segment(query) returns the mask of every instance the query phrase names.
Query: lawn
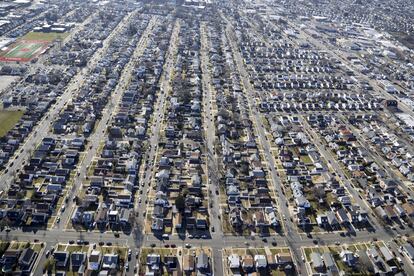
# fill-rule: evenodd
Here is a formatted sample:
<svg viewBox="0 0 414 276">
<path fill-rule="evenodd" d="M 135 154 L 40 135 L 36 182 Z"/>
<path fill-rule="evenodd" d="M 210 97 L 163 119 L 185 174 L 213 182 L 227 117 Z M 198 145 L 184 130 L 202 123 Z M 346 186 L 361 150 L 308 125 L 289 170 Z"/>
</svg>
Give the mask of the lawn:
<svg viewBox="0 0 414 276">
<path fill-rule="evenodd" d="M 6 111 L 2 110 L 4 111 L 0 111 L 0 137 L 2 137 L 6 135 L 9 130 L 11 130 L 23 115 L 25 111 Z"/>
<path fill-rule="evenodd" d="M 52 41 L 56 39 L 60 39 L 62 40 L 67 37 L 69 33 L 56 33 L 52 32 L 48 33 L 36 32 L 29 32 L 20 39 L 26 40 L 30 40 L 47 41 Z"/>
</svg>

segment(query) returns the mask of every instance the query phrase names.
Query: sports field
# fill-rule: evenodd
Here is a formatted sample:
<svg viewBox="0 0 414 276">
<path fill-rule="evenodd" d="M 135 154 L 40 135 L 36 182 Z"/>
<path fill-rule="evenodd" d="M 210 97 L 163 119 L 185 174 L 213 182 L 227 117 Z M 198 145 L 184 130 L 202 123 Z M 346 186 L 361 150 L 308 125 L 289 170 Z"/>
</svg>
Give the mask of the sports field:
<svg viewBox="0 0 414 276">
<path fill-rule="evenodd" d="M 69 34 L 65 33 L 46 33 L 30 32 L 18 40 L 10 46 L 4 51 L 0 53 L 0 61 L 15 61 L 24 62 L 29 61 L 35 57 L 39 55 L 47 48 L 50 43 L 56 39 L 60 39 L 62 40 Z"/>
<path fill-rule="evenodd" d="M 34 57 L 38 56 L 42 51 L 50 43 L 46 41 L 32 41 L 20 40 L 10 47 L 3 53 L 2 53 L 0 57 L 0 61 L 28 61 Z"/>
</svg>

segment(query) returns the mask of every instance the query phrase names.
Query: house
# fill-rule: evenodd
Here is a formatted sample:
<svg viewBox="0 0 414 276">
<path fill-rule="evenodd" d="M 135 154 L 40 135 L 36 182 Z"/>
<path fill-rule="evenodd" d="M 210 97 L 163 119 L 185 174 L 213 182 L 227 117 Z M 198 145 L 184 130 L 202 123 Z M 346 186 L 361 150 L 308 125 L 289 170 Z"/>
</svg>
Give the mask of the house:
<svg viewBox="0 0 414 276">
<path fill-rule="evenodd" d="M 23 250 L 19 258 L 19 261 L 18 261 L 20 269 L 25 272 L 30 272 L 32 269 L 32 267 L 37 257 L 38 253 L 36 252 L 31 248 L 27 248 Z"/>
<path fill-rule="evenodd" d="M 266 256 L 264 255 L 255 255 L 254 257 L 255 265 L 257 269 L 263 269 L 267 267 L 267 263 Z"/>
<path fill-rule="evenodd" d="M 253 218 L 256 227 L 265 227 L 269 225 L 265 219 L 265 217 L 263 211 L 257 211 L 253 214 Z"/>
<path fill-rule="evenodd" d="M 90 254 L 88 260 L 88 270 L 92 271 L 96 271 L 100 269 L 101 263 L 101 259 L 102 257 L 100 251 L 96 250 L 93 250 Z"/>
<path fill-rule="evenodd" d="M 326 268 L 330 273 L 338 275 L 339 271 L 339 270 L 331 253 L 325 252 L 324 254 L 323 252 L 322 258 L 324 262 Z"/>
<path fill-rule="evenodd" d="M 66 270 L 68 266 L 69 262 L 69 253 L 64 251 L 55 251 L 53 255 L 54 258 L 56 263 L 55 266 L 56 266 L 56 270 Z"/>
<path fill-rule="evenodd" d="M 164 222 L 162 218 L 153 218 L 151 226 L 151 229 L 154 231 L 162 231 L 164 227 Z"/>
<path fill-rule="evenodd" d="M 365 270 L 373 274 L 374 274 L 375 268 L 373 263 L 371 259 L 368 255 L 366 250 L 359 250 L 358 249 L 357 254 L 359 257 L 359 263 L 363 265 L 365 268 Z"/>
<path fill-rule="evenodd" d="M 193 256 L 191 255 L 184 255 L 183 258 L 183 270 L 186 272 L 191 272 L 195 270 L 195 261 Z"/>
<path fill-rule="evenodd" d="M 319 227 L 326 227 L 328 224 L 329 226 L 328 217 L 326 214 L 318 214 L 316 220 L 318 224 Z"/>
<path fill-rule="evenodd" d="M 347 212 L 344 208 L 339 208 L 341 209 L 338 209 L 336 213 L 338 220 L 340 224 L 345 225 L 349 224 L 349 218 Z"/>
<path fill-rule="evenodd" d="M 320 254 L 316 252 L 312 252 L 310 255 L 310 259 L 311 259 L 312 266 L 315 270 L 315 271 L 319 272 L 323 272 L 325 269 L 324 263 L 322 258 Z"/>
<path fill-rule="evenodd" d="M 254 260 L 252 256 L 250 255 L 246 255 L 242 257 L 242 268 L 246 271 L 251 271 L 253 269 L 254 265 Z"/>
<path fill-rule="evenodd" d="M 402 245 L 402 250 L 404 255 L 409 259 L 411 263 L 414 263 L 414 248 L 410 243 L 406 243 Z"/>
<path fill-rule="evenodd" d="M 357 260 L 356 256 L 350 251 L 348 250 L 344 250 L 340 252 L 340 257 L 343 262 L 350 267 L 354 267 L 356 264 Z"/>
<path fill-rule="evenodd" d="M 332 211 L 328 211 L 326 215 L 327 215 L 328 223 L 329 224 L 331 228 L 335 229 L 339 229 L 340 228 L 340 224 L 335 214 L 336 213 Z"/>
<path fill-rule="evenodd" d="M 149 254 L 146 259 L 146 263 L 148 267 L 151 271 L 158 271 L 160 269 L 161 259 L 161 258 L 159 254 Z"/>
<path fill-rule="evenodd" d="M 177 269 L 178 265 L 178 261 L 177 256 L 165 256 L 163 262 L 165 266 L 166 266 L 168 271 L 173 271 Z"/>
<path fill-rule="evenodd" d="M 230 210 L 229 217 L 230 223 L 234 228 L 238 228 L 242 226 L 243 224 L 242 214 L 240 209 L 238 208 L 234 208 Z"/>
<path fill-rule="evenodd" d="M 207 221 L 207 217 L 199 213 L 197 214 L 196 223 L 196 228 L 199 229 L 207 229 L 208 227 Z"/>
<path fill-rule="evenodd" d="M 291 254 L 288 252 L 282 252 L 275 255 L 276 265 L 281 266 L 286 266 L 292 264 L 293 262 Z"/>
<path fill-rule="evenodd" d="M 398 216 L 395 211 L 394 207 L 391 205 L 387 205 L 383 207 L 383 209 L 388 219 L 397 219 L 398 217 Z"/>
<path fill-rule="evenodd" d="M 102 265 L 102 269 L 105 270 L 112 270 L 117 269 L 119 261 L 119 255 L 117 254 L 106 254 L 103 256 Z"/>
<path fill-rule="evenodd" d="M 384 246 L 381 246 L 379 249 L 384 259 L 387 263 L 393 260 L 394 258 L 394 257 L 388 247 Z"/>
<path fill-rule="evenodd" d="M 229 256 L 228 257 L 228 265 L 230 269 L 238 269 L 240 266 L 240 259 L 238 255 L 237 254 L 233 254 Z"/>
<path fill-rule="evenodd" d="M 406 215 L 410 217 L 414 217 L 414 204 L 410 203 L 406 202 L 408 203 L 404 203 L 400 206 L 404 209 Z"/>
<path fill-rule="evenodd" d="M 82 273 L 85 269 L 85 265 L 87 257 L 85 253 L 81 252 L 73 252 L 70 257 L 71 261 L 71 267 L 73 272 Z"/>
<path fill-rule="evenodd" d="M 2 272 L 6 273 L 11 272 L 13 268 L 17 263 L 19 259 L 20 255 L 21 252 L 18 250 L 7 249 L 3 254 L 2 258 L 0 259 L 0 263 L 2 267 Z"/>
<path fill-rule="evenodd" d="M 201 271 L 204 271 L 208 269 L 209 265 L 209 258 L 205 252 L 203 250 L 197 257 L 197 261 L 196 268 Z"/>
<path fill-rule="evenodd" d="M 271 254 L 267 254 L 266 256 L 266 260 L 268 265 L 270 268 L 274 268 L 277 265 L 275 255 Z"/>
</svg>

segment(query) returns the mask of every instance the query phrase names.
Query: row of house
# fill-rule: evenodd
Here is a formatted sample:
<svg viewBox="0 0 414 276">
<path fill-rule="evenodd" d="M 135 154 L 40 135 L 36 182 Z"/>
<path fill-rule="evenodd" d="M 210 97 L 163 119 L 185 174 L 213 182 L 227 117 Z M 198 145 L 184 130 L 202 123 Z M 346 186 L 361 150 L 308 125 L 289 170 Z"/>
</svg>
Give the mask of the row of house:
<svg viewBox="0 0 414 276">
<path fill-rule="evenodd" d="M 154 57 L 146 50 L 138 63 L 140 67 L 136 66 L 133 70 L 131 79 L 123 94 L 115 115 L 109 125 L 105 141 L 101 150 L 90 168 L 91 175 L 84 185 L 84 192 L 77 203 L 77 207 L 72 217 L 72 226 L 90 229 L 97 228 L 104 231 L 108 228 L 130 232 L 132 224 L 134 201 L 138 183 L 138 173 L 141 162 L 144 139 L 146 135 L 147 123 L 154 104 L 154 80 L 158 79 L 159 75 L 153 72 L 153 67 L 160 68 L 159 64 L 153 65 Z M 108 52 L 107 60 L 116 53 L 119 57 L 114 65 L 118 71 L 115 76 L 119 77 L 123 68 L 131 58 L 137 44 L 149 21 L 146 15 L 135 14 L 130 20 L 135 23 L 136 33 L 132 33 L 129 26 L 125 26 L 114 41 L 110 45 L 113 50 Z M 111 64 L 103 59 L 96 69 L 105 72 L 111 68 Z"/>
<path fill-rule="evenodd" d="M 6 274 L 17 273 L 21 273 L 24 275 L 28 275 L 34 271 L 34 265 L 38 257 L 38 252 L 29 246 L 23 249 L 16 249 L 8 248 L 5 250 L 0 258 L 0 264 L 1 272 Z"/>
<path fill-rule="evenodd" d="M 174 71 L 175 78 L 171 81 L 173 88 L 167 106 L 164 129 L 162 129 L 163 137 L 160 144 L 160 158 L 157 162 L 156 187 L 156 193 L 153 204 L 151 228 L 154 233 L 163 233 L 166 227 L 172 227 L 181 232 L 198 230 L 205 231 L 209 228 L 208 213 L 208 208 L 205 189 L 203 189 L 205 179 L 203 166 L 204 161 L 203 132 L 201 113 L 201 77 L 199 52 L 200 44 L 198 31 L 199 23 L 194 20 L 185 20 L 180 27 L 180 37 L 177 47 L 178 51 Z M 184 204 L 178 206 L 174 203 L 179 199 L 183 200 Z"/>
<path fill-rule="evenodd" d="M 174 275 L 180 275 L 180 273 L 187 275 L 192 275 L 192 273 L 197 273 L 200 275 L 207 275 L 211 270 L 211 259 L 203 249 L 201 252 L 197 254 L 195 252 L 183 255 L 180 261 L 177 256 L 173 255 L 166 255 L 162 257 L 157 253 L 148 254 L 146 257 L 146 270 L 145 275 L 162 275 L 165 269 L 167 273 Z"/>
<path fill-rule="evenodd" d="M 254 131 L 248 112 L 247 100 L 242 90 L 240 77 L 237 72 L 231 51 L 228 47 L 226 39 L 223 35 L 224 30 L 220 25 L 210 24 L 208 39 L 212 46 L 208 48 L 211 67 L 210 73 L 215 92 L 215 100 L 218 110 L 215 120 L 216 133 L 220 147 L 222 159 L 220 160 L 223 165 L 223 177 L 219 184 L 224 187 L 228 207 L 227 209 L 229 222 L 236 233 L 248 228 L 264 234 L 268 233 L 270 229 L 276 230 L 279 226 L 279 221 L 277 209 L 274 200 L 271 196 L 272 192 L 265 167 L 262 161 Z"/>
<path fill-rule="evenodd" d="M 227 257 L 227 265 L 230 270 L 236 275 L 242 271 L 245 273 L 251 273 L 256 270 L 258 273 L 263 272 L 267 269 L 271 269 L 270 270 L 278 268 L 281 270 L 288 272 L 294 270 L 292 256 L 289 252 L 280 253 L 274 254 L 260 255 L 260 254 L 252 256 L 253 255 L 246 255 L 240 256 L 237 254 L 232 254 Z"/>
<path fill-rule="evenodd" d="M 104 5 L 100 7 L 99 12 L 92 15 L 93 11 L 97 9 L 94 4 L 90 4 L 76 12 L 77 16 L 73 18 L 69 17 L 64 21 L 69 22 L 70 20 L 79 21 L 92 14 L 91 20 L 85 24 L 83 28 L 77 32 L 75 37 L 64 44 L 59 51 L 53 51 L 48 57 L 48 61 L 54 64 L 69 66 L 72 68 L 80 67 L 84 67 L 88 61 L 97 50 L 103 46 L 103 42 L 117 26 L 127 13 L 131 11 L 130 5 L 121 5 L 117 3 L 113 5 Z M 134 22 L 139 26 L 140 22 Z"/>
<path fill-rule="evenodd" d="M 80 156 L 80 149 L 77 143 L 73 143 L 76 138 L 65 140 L 57 139 L 50 137 L 45 137 L 34 151 L 29 161 L 21 170 L 17 177 L 11 185 L 6 194 L 8 198 L 2 199 L 1 217 L 6 220 L 8 224 L 19 225 L 31 225 L 35 226 L 45 225 L 58 206 L 58 200 L 62 196 L 70 177 L 70 172 L 75 168 Z M 79 146 L 84 147 L 83 142 Z"/>
<path fill-rule="evenodd" d="M 279 148 L 278 156 L 285 173 L 288 186 L 292 192 L 292 197 L 290 200 L 294 202 L 295 206 L 294 211 L 296 215 L 298 224 L 302 227 L 307 227 L 313 224 L 329 230 L 338 230 L 349 224 L 364 224 L 367 218 L 367 214 L 356 206 L 352 204 L 352 199 L 336 176 L 331 173 L 315 147 L 311 144 L 311 140 L 309 134 L 307 134 L 298 117 L 286 115 L 269 119 L 270 123 L 270 127 L 275 143 Z"/>
<path fill-rule="evenodd" d="M 54 268 L 57 273 L 68 273 L 66 272 L 76 273 L 76 275 L 88 275 L 96 273 L 101 273 L 98 275 L 113 275 L 113 273 L 120 270 L 122 266 L 120 255 L 116 253 L 104 253 L 99 250 L 94 250 L 92 249 L 87 252 L 79 251 L 70 252 L 66 251 L 53 251 Z"/>
<path fill-rule="evenodd" d="M 380 217 L 389 222 L 399 219 L 405 219 L 410 217 L 412 212 L 412 201 L 407 197 L 403 183 L 399 179 L 395 177 L 392 171 L 384 167 L 379 162 L 383 161 L 374 159 L 369 150 L 363 146 L 351 130 L 343 125 L 335 116 L 319 116 L 321 117 L 307 118 L 311 125 L 317 127 L 329 147 L 336 155 L 338 159 L 343 165 L 345 169 L 363 191 L 360 195 L 364 195 L 367 201 Z M 366 117 L 358 117 L 351 118 L 352 124 L 361 124 L 361 122 L 375 120 L 376 117 Z"/>
</svg>

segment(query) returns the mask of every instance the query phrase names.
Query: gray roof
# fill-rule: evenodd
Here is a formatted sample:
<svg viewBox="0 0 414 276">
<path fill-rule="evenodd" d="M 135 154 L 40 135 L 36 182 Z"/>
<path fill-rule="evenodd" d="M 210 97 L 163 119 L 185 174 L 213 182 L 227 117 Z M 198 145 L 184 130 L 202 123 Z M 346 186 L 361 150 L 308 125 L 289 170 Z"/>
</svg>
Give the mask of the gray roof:
<svg viewBox="0 0 414 276">
<path fill-rule="evenodd" d="M 312 252 L 310 256 L 313 267 L 318 268 L 319 268 L 324 266 L 324 263 L 322 259 L 320 254 L 315 252 Z"/>
<path fill-rule="evenodd" d="M 197 269 L 203 269 L 208 267 L 208 256 L 203 252 L 202 252 L 198 255 L 197 262 Z"/>
<path fill-rule="evenodd" d="M 414 248 L 411 244 L 407 243 L 403 245 L 403 247 L 407 254 L 411 259 L 414 259 Z"/>
</svg>

